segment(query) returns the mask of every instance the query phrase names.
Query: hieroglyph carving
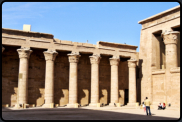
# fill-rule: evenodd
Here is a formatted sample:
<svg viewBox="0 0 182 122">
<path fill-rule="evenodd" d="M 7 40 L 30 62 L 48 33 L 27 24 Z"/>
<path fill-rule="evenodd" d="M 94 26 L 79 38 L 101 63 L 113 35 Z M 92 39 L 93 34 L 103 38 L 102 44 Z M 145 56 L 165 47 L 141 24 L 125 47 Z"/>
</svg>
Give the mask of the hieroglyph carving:
<svg viewBox="0 0 182 122">
<path fill-rule="evenodd" d="M 56 51 L 45 51 L 44 53 L 43 51 L 45 58 L 46 61 L 51 60 L 49 61 L 54 61 L 56 57 L 58 54 Z"/>
<path fill-rule="evenodd" d="M 21 49 L 17 49 L 18 55 L 19 53 L 19 58 L 22 59 L 20 58 L 25 58 L 29 59 L 30 55 L 33 51 L 29 49 L 25 48 L 19 48 Z"/>
<path fill-rule="evenodd" d="M 94 56 L 90 56 L 89 55 L 91 64 L 99 64 L 100 62 L 101 57 L 97 55 L 92 55 Z"/>
</svg>

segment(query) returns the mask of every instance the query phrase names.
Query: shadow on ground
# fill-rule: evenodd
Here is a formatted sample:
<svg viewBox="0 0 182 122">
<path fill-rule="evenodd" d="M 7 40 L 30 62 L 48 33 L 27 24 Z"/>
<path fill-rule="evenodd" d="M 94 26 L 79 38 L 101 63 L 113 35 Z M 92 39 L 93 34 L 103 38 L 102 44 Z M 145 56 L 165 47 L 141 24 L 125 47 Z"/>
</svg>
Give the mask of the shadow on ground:
<svg viewBox="0 0 182 122">
<path fill-rule="evenodd" d="M 141 115 L 137 114 L 133 114 L 121 112 L 105 111 L 99 110 L 95 110 L 79 108 L 40 108 L 30 109 L 12 110 L 7 108 L 3 108 L 2 110 L 2 114 L 1 118 L 3 121 L 8 120 L 179 120 L 176 118 L 165 117 L 151 116 Z"/>
</svg>

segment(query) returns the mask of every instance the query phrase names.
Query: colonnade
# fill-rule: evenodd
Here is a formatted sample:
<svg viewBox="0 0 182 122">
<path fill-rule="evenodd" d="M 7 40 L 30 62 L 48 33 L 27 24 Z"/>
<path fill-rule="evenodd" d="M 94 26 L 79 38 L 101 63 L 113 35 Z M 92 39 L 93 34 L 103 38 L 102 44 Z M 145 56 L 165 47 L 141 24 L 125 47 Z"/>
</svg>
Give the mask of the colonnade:
<svg viewBox="0 0 182 122">
<path fill-rule="evenodd" d="M 17 50 L 19 55 L 20 60 L 19 67 L 18 88 L 18 104 L 28 104 L 28 72 L 29 58 L 31 54 L 33 51 L 27 48 L 21 48 Z M 45 84 L 45 102 L 42 107 L 49 108 L 53 103 L 54 105 L 54 62 L 58 53 L 55 51 L 43 51 L 44 54 L 46 62 Z M 69 77 L 69 103 L 66 105 L 69 107 L 75 107 L 76 104 L 77 106 L 77 94 L 78 96 L 77 90 L 78 92 L 77 87 L 78 67 L 79 57 L 81 57 L 82 56 L 77 53 L 70 53 L 72 54 L 68 54 L 69 64 L 70 62 Z M 98 55 L 93 55 L 88 58 L 90 58 L 91 66 L 91 102 L 88 106 L 97 106 L 99 102 L 99 65 L 101 57 Z M 109 106 L 114 106 L 114 103 L 118 103 L 119 102 L 118 77 L 118 67 L 120 60 L 119 58 L 113 56 L 113 57 L 108 60 L 110 60 L 111 70 L 111 94 Z M 128 59 L 129 73 L 129 104 L 135 105 L 136 101 L 136 69 L 135 71 L 137 61 L 134 59 L 130 59 L 129 61 Z M 4 51 L 4 47 L 2 47 L 2 52 Z"/>
</svg>

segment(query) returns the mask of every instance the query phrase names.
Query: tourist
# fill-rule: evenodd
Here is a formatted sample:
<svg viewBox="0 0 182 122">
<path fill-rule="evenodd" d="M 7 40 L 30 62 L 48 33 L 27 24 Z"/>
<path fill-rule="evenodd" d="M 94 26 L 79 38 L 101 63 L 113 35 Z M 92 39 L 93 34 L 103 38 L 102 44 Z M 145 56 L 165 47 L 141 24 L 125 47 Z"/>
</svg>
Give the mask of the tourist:
<svg viewBox="0 0 182 122">
<path fill-rule="evenodd" d="M 172 105 L 169 103 L 168 106 L 169 107 Z"/>
<path fill-rule="evenodd" d="M 144 113 L 146 111 L 146 107 L 144 103 L 143 101 L 142 105 L 143 104 Z"/>
<path fill-rule="evenodd" d="M 162 107 L 163 111 L 166 107 L 164 102 Z"/>
<path fill-rule="evenodd" d="M 158 108 L 158 110 L 162 109 L 162 105 L 163 104 L 159 103 Z"/>
<path fill-rule="evenodd" d="M 147 96 L 146 99 L 144 102 L 144 103 L 146 107 L 146 113 L 148 116 L 148 112 L 149 110 L 149 115 L 151 115 L 150 109 L 150 105 L 151 105 L 150 101 Z"/>
</svg>

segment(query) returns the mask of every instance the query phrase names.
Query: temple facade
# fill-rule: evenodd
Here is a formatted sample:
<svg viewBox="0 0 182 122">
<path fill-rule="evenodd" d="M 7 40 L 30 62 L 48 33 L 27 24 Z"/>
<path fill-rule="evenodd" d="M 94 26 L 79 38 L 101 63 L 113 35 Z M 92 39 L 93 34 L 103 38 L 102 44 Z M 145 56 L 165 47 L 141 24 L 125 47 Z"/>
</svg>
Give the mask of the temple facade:
<svg viewBox="0 0 182 122">
<path fill-rule="evenodd" d="M 140 42 L 139 59 L 139 78 L 141 89 L 141 100 L 143 101 L 147 95 L 150 100 L 151 100 L 153 105 L 157 106 L 160 102 L 171 103 L 171 107 L 176 107 L 180 108 L 180 6 L 178 6 L 148 18 L 139 22 L 142 26 Z"/>
<path fill-rule="evenodd" d="M 99 41 L 95 45 L 87 43 L 81 43 L 57 39 L 56 40 L 52 34 L 41 33 L 24 30 L 18 30 L 2 28 L 2 105 L 20 107 L 20 105 L 35 106 L 33 107 L 40 106 L 46 108 L 62 106 L 73 107 L 78 107 L 78 103 L 83 106 L 87 105 L 96 107 L 103 103 L 104 105 L 113 106 L 115 104 L 119 105 L 135 106 L 142 102 L 146 96 L 151 100 L 153 106 L 161 102 L 171 103 L 172 106 L 180 106 L 180 21 L 180 6 L 178 6 L 139 22 L 142 26 L 140 44 L 140 51 L 136 53 L 137 46 Z"/>
</svg>

